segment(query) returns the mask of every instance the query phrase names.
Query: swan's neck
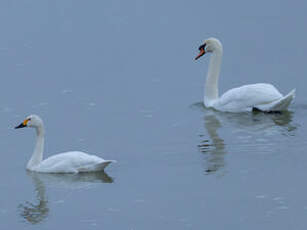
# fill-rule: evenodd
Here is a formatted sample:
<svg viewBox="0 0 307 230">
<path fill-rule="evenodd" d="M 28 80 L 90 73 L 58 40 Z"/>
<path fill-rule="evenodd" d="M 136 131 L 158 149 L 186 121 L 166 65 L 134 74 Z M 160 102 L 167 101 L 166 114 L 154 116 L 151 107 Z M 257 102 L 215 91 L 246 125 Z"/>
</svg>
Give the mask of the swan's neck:
<svg viewBox="0 0 307 230">
<path fill-rule="evenodd" d="M 204 102 L 205 106 L 209 107 L 213 104 L 215 100 L 217 100 L 219 96 L 218 91 L 218 83 L 220 71 L 220 67 L 222 62 L 222 59 L 223 51 L 221 47 L 217 47 L 219 48 L 215 49 L 211 56 L 208 72 L 205 85 L 205 89 Z"/>
<path fill-rule="evenodd" d="M 43 158 L 44 142 L 44 128 L 42 124 L 41 126 L 37 127 L 36 128 L 37 138 L 35 147 L 32 156 L 27 165 L 27 169 L 29 170 L 33 170 L 34 168 L 40 164 Z"/>
</svg>

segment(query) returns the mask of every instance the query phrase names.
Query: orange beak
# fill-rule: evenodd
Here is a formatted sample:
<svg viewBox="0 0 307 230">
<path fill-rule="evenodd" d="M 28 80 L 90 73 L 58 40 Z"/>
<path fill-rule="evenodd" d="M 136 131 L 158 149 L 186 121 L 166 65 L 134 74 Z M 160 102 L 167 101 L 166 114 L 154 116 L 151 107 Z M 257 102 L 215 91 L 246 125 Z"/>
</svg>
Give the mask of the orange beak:
<svg viewBox="0 0 307 230">
<path fill-rule="evenodd" d="M 22 124 L 25 126 L 26 126 L 29 120 L 27 119 L 25 120 L 24 120 Z"/>
<path fill-rule="evenodd" d="M 201 48 L 199 53 L 195 58 L 196 61 L 198 59 L 206 53 L 204 49 L 205 48 Z"/>
<path fill-rule="evenodd" d="M 17 129 L 27 127 L 27 122 L 28 124 L 29 119 L 24 120 L 20 125 L 19 125 L 14 128 Z"/>
</svg>

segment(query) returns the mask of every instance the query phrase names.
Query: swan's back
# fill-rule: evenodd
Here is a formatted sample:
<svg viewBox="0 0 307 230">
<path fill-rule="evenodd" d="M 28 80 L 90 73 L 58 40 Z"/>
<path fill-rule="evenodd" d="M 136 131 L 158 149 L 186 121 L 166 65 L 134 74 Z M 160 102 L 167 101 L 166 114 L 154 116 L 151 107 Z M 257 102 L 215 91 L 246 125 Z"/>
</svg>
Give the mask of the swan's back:
<svg viewBox="0 0 307 230">
<path fill-rule="evenodd" d="M 77 151 L 70 151 L 72 152 L 67 152 L 54 155 L 42 161 L 34 170 L 35 171 L 49 173 L 70 173 L 85 172 L 98 171 L 103 170 L 106 165 L 113 161 L 106 161 L 94 155 L 90 155 L 86 153 Z"/>
</svg>

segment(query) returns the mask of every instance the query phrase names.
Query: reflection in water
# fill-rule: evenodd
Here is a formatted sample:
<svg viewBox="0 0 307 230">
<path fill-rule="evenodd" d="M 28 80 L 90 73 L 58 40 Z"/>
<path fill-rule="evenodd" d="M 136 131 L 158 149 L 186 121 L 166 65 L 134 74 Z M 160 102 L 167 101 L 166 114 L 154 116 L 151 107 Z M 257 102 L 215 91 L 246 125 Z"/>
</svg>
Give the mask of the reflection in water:
<svg viewBox="0 0 307 230">
<path fill-rule="evenodd" d="M 224 159 L 225 152 L 225 148 L 224 139 L 220 138 L 217 132 L 217 131 L 221 126 L 220 122 L 216 118 L 214 115 L 205 115 L 204 120 L 205 118 L 205 127 L 207 130 L 210 140 L 203 140 L 201 144 L 199 145 L 200 151 L 204 153 L 208 153 L 207 158 L 207 165 L 205 171 L 208 173 L 216 172 L 218 169 L 223 168 L 225 164 Z M 212 142 L 211 144 L 209 143 Z"/>
<path fill-rule="evenodd" d="M 233 135 L 235 135 L 233 144 L 240 148 L 240 146 L 246 145 L 245 141 L 243 144 L 242 140 L 246 141 L 246 136 L 251 137 L 248 144 L 252 147 L 255 147 L 255 138 L 262 138 L 260 139 L 266 143 L 262 143 L 262 147 L 266 144 L 270 145 L 273 140 L 280 141 L 280 135 L 295 135 L 295 131 L 297 126 L 292 124 L 293 112 L 287 111 L 280 113 L 265 113 L 261 112 L 245 113 L 224 113 L 205 108 L 200 104 L 195 104 L 193 107 L 197 106 L 205 112 L 204 121 L 204 125 L 208 135 L 201 135 L 202 140 L 199 146 L 200 151 L 205 154 L 206 162 L 205 170 L 206 174 L 210 174 L 215 173 L 225 167 L 225 155 L 227 152 L 227 146 L 219 134 L 225 132 L 229 132 Z"/>
<path fill-rule="evenodd" d="M 34 173 L 31 173 L 32 178 L 35 188 L 36 194 L 37 192 L 36 197 L 38 201 L 38 204 L 31 204 L 33 203 L 27 201 L 25 204 L 21 204 L 19 205 L 20 213 L 21 217 L 22 217 L 28 222 L 32 224 L 36 224 L 41 222 L 42 221 L 48 216 L 49 210 L 48 205 L 48 201 L 45 192 L 45 187 L 41 180 L 39 179 L 38 174 Z"/>
<path fill-rule="evenodd" d="M 20 204 L 18 207 L 20 215 L 23 219 L 32 224 L 36 224 L 41 222 L 47 218 L 49 214 L 48 199 L 46 195 L 46 191 L 45 184 L 58 187 L 76 189 L 88 188 L 89 185 L 95 183 L 113 183 L 113 178 L 109 176 L 104 172 L 87 173 L 69 174 L 44 174 L 32 172 L 26 172 L 31 177 L 34 184 L 36 195 L 37 200 L 36 204 L 26 201 L 24 204 Z"/>
</svg>

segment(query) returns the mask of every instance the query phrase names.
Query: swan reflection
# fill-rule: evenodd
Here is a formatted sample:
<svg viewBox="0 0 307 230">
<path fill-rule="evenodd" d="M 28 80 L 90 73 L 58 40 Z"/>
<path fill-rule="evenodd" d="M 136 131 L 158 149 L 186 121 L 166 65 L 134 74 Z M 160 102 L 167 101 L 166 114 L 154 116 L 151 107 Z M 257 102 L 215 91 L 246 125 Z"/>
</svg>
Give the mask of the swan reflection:
<svg viewBox="0 0 307 230">
<path fill-rule="evenodd" d="M 288 136 L 295 135 L 295 131 L 297 126 L 292 123 L 293 113 L 289 111 L 278 113 L 266 114 L 261 112 L 245 113 L 224 113 L 208 109 L 204 109 L 205 113 L 204 118 L 204 125 L 206 133 L 201 136 L 201 142 L 199 145 L 199 149 L 205 156 L 204 170 L 206 174 L 212 174 L 219 171 L 223 174 L 222 169 L 226 166 L 225 156 L 228 151 L 227 145 L 221 135 L 222 134 L 234 136 L 231 143 L 236 147 L 241 148 L 255 144 L 256 139 L 261 139 L 263 142 L 261 146 L 263 148 L 269 148 L 274 140 L 278 143 L 280 140 L 280 135 L 284 135 Z"/>
<path fill-rule="evenodd" d="M 205 172 L 208 173 L 212 173 L 217 171 L 225 166 L 225 162 L 224 158 L 225 152 L 226 154 L 224 140 L 220 138 L 217 132 L 217 131 L 221 126 L 219 120 L 215 117 L 214 113 L 210 115 L 205 115 L 204 119 L 205 121 L 205 127 L 209 136 L 209 140 L 207 139 L 203 140 L 201 144 L 199 146 L 200 151 L 205 154 L 206 154 L 206 161 Z"/>
<path fill-rule="evenodd" d="M 36 196 L 36 202 L 34 203 L 28 201 L 18 206 L 19 213 L 22 219 L 29 223 L 33 224 L 37 224 L 42 222 L 48 217 L 50 210 L 48 206 L 48 198 L 46 194 L 46 187 L 56 187 L 72 189 L 84 189 L 95 184 L 100 183 L 113 183 L 113 178 L 104 172 L 87 173 L 69 174 L 44 174 L 32 172 L 27 171 L 27 175 L 31 178 L 34 185 Z"/>
<path fill-rule="evenodd" d="M 26 201 L 25 204 L 19 204 L 20 216 L 23 218 L 28 222 L 32 224 L 36 224 L 41 222 L 47 217 L 49 213 L 48 202 L 46 195 L 45 187 L 43 183 L 39 178 L 38 174 L 32 173 L 31 174 L 33 175 L 31 175 L 35 188 L 37 203 L 38 204 L 34 204 L 30 202 Z"/>
</svg>

